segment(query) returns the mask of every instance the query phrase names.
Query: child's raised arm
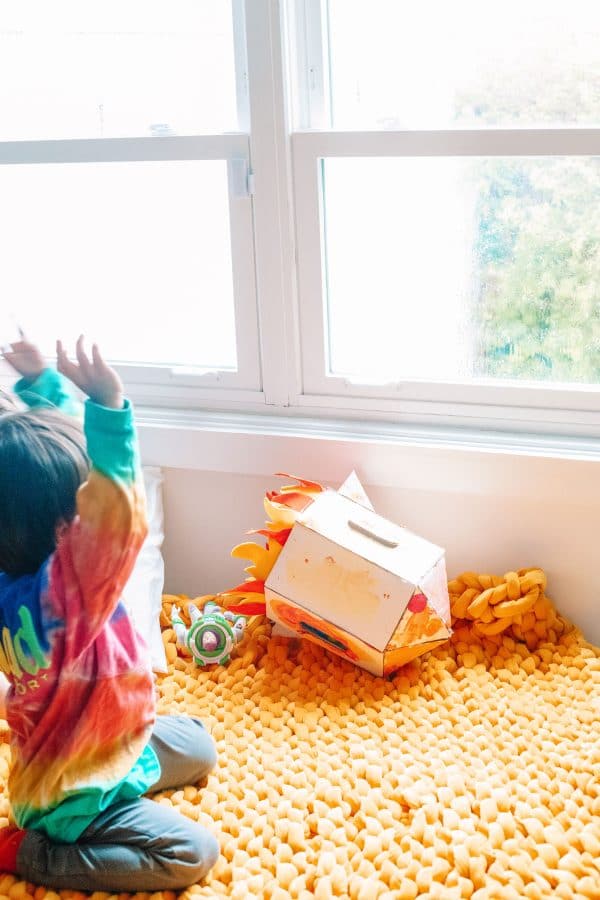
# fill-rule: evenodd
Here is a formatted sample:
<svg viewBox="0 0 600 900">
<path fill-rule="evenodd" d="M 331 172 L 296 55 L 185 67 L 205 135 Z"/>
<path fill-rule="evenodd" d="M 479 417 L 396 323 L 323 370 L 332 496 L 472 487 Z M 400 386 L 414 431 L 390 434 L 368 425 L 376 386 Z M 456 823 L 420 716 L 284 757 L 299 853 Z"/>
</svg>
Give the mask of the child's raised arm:
<svg viewBox="0 0 600 900">
<path fill-rule="evenodd" d="M 91 361 L 86 354 L 81 337 L 77 343 L 77 363 L 71 362 L 59 341 L 57 348 L 57 369 L 90 397 L 85 406 L 84 426 L 91 465 L 90 475 L 77 493 L 77 515 L 58 543 L 55 560 L 56 576 L 63 579 L 64 588 L 60 593 L 65 599 L 64 618 L 71 623 L 67 639 L 71 644 L 71 652 L 76 655 L 94 640 L 105 623 L 115 611 L 147 532 L 144 494 L 141 482 L 136 433 L 131 406 L 123 396 L 123 387 L 117 374 L 103 360 L 97 347 L 93 347 Z"/>
<path fill-rule="evenodd" d="M 2 356 L 21 377 L 14 387 L 15 392 L 24 403 L 31 408 L 49 407 L 58 409 L 69 415 L 78 415 L 79 406 L 65 379 L 53 369 L 48 367 L 39 348 L 25 336 L 24 332 L 20 329 L 20 340 L 3 349 Z"/>
</svg>

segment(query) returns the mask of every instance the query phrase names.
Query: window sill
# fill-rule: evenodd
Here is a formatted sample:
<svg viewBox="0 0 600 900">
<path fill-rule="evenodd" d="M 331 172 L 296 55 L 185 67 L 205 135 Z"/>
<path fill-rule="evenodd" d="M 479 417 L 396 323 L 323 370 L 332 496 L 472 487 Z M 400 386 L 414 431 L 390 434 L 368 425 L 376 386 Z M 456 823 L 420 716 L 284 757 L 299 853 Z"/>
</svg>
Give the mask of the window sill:
<svg viewBox="0 0 600 900">
<path fill-rule="evenodd" d="M 420 426 L 350 420 L 320 419 L 283 415 L 158 409 L 138 406 L 137 415 L 144 463 L 170 468 L 179 468 L 268 477 L 281 470 L 336 484 L 355 468 L 366 484 L 440 491 L 559 498 L 569 491 L 583 504 L 600 502 L 600 480 L 597 475 L 600 458 L 600 438 L 571 437 Z"/>
</svg>

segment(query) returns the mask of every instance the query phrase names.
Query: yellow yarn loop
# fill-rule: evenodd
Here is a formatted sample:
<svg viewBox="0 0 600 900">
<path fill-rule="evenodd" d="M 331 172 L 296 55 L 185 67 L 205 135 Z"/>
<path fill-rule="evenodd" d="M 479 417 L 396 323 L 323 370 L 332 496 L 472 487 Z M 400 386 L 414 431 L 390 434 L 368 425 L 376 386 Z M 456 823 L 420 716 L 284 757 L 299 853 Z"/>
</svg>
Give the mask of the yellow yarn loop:
<svg viewBox="0 0 600 900">
<path fill-rule="evenodd" d="M 515 638 L 526 643 L 530 651 L 543 639 L 553 643 L 568 627 L 567 622 L 557 614 L 551 601 L 545 594 L 547 579 L 545 573 L 539 567 L 507 572 L 503 577 L 466 571 L 448 583 L 453 624 L 456 628 L 467 622 L 474 633 L 484 638 L 494 637 L 510 629 Z"/>
</svg>

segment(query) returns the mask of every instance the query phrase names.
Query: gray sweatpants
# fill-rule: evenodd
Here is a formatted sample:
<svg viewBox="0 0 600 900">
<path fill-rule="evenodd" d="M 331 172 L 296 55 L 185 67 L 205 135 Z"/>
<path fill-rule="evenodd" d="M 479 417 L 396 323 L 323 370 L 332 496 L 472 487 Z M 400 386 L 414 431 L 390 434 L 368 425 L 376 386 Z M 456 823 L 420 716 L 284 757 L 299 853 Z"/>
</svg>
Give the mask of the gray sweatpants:
<svg viewBox="0 0 600 900">
<path fill-rule="evenodd" d="M 186 887 L 202 879 L 219 857 L 219 846 L 213 835 L 175 810 L 145 798 L 115 804 L 101 813 L 74 844 L 59 844 L 52 842 L 41 832 L 30 831 L 21 844 L 17 858 L 18 874 L 25 880 L 56 889 L 120 892 L 175 890 Z M 199 720 L 187 717 L 159 716 L 150 742 L 158 757 L 161 767 L 161 778 L 152 788 L 153 792 L 198 783 L 216 765 L 216 752 L 212 739 Z"/>
</svg>

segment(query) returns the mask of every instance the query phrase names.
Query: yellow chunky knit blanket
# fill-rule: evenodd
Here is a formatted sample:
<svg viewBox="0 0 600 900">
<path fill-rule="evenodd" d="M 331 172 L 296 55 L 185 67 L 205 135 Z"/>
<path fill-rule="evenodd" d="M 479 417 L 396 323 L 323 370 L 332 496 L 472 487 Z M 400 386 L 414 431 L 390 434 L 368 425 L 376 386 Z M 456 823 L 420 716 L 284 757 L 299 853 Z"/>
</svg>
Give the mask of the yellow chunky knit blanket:
<svg viewBox="0 0 600 900">
<path fill-rule="evenodd" d="M 544 573 L 524 570 L 498 578 L 468 573 L 449 583 L 456 630 L 450 642 L 404 667 L 391 680 L 378 679 L 309 642 L 272 639 L 265 619 L 254 619 L 229 666 L 202 670 L 178 655 L 169 622 L 171 605 L 182 598 L 165 597 L 162 626 L 171 672 L 160 680 L 160 710 L 201 716 L 216 740 L 221 763 L 205 784 L 156 797 L 210 828 L 219 836 L 223 855 L 205 884 L 192 887 L 184 896 L 247 898 L 334 898 L 404 900 L 411 898 L 493 900 L 529 898 L 600 898 L 600 653 L 557 613 L 546 598 Z M 0 900 L 58 900 L 55 892 L 0 875 Z M 9 757 L 6 732 L 0 745 L 0 787 L 4 784 L 0 821 L 7 815 L 6 779 Z M 137 900 L 175 900 L 168 892 Z M 63 891 L 64 900 L 83 900 L 84 895 Z M 108 900 L 108 894 L 94 894 L 94 900 Z"/>
</svg>

